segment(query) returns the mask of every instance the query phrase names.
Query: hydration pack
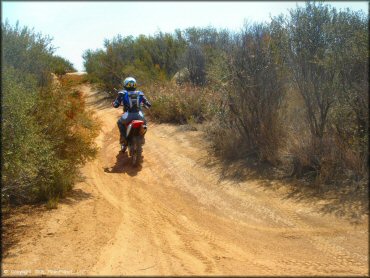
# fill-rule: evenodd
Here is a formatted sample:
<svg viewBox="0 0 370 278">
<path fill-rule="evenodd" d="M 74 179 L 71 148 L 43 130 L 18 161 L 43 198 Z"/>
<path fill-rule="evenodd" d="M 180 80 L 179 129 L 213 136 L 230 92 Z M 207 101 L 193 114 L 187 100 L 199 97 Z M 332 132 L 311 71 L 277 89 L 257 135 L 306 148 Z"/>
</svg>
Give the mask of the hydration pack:
<svg viewBox="0 0 370 278">
<path fill-rule="evenodd" d="M 130 112 L 139 112 L 140 108 L 140 97 L 139 91 L 128 91 L 129 108 L 128 106 L 129 113 Z"/>
</svg>

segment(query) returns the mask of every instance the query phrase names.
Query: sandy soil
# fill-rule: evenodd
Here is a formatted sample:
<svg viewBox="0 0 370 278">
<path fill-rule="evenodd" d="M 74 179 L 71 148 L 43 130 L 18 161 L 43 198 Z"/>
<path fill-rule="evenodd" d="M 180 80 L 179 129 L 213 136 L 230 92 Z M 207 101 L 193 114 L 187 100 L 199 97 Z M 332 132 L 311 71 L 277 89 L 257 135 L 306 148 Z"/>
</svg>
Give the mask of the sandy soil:
<svg viewBox="0 0 370 278">
<path fill-rule="evenodd" d="M 35 207 L 24 208 L 3 224 L 13 228 L 12 237 L 3 239 L 7 250 L 3 255 L 2 274 L 11 275 L 181 275 L 368 275 L 368 226 L 366 217 L 356 225 L 332 215 L 320 213 L 314 205 L 287 198 L 283 186 L 276 190 L 267 189 L 255 180 L 236 181 L 221 179 L 217 167 L 206 166 L 211 156 L 207 153 L 200 131 L 185 130 L 176 126 L 150 123 L 144 147 L 142 167 L 131 168 L 127 155 L 119 154 L 117 120 L 122 110 L 113 108 L 88 86 L 84 84 L 83 89 L 88 97 L 88 104 L 102 122 L 102 131 L 97 140 L 100 150 L 98 157 L 83 168 L 84 181 L 78 183 L 69 197 L 62 201 L 57 210 L 47 210 Z"/>
</svg>

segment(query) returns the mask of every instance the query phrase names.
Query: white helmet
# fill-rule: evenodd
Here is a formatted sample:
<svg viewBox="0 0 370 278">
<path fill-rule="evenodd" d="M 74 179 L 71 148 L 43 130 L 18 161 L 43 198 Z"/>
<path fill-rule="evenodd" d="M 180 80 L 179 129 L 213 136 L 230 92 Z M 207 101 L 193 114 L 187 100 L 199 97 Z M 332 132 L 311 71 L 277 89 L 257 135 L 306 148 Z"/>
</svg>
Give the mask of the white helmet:
<svg viewBox="0 0 370 278">
<path fill-rule="evenodd" d="M 125 89 L 130 91 L 131 90 L 135 90 L 137 86 L 136 80 L 132 77 L 128 77 L 124 80 L 123 85 Z"/>
</svg>

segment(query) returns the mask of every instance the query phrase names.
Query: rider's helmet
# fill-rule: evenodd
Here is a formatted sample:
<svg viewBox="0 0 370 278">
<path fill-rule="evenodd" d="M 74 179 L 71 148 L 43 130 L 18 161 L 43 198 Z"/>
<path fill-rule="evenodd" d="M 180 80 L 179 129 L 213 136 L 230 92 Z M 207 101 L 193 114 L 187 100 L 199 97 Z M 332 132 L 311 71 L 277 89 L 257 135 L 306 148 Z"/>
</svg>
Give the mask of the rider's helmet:
<svg viewBox="0 0 370 278">
<path fill-rule="evenodd" d="M 136 80 L 132 77 L 128 77 L 124 80 L 123 84 L 124 88 L 125 89 L 129 91 L 132 91 L 136 89 L 137 85 Z"/>
</svg>

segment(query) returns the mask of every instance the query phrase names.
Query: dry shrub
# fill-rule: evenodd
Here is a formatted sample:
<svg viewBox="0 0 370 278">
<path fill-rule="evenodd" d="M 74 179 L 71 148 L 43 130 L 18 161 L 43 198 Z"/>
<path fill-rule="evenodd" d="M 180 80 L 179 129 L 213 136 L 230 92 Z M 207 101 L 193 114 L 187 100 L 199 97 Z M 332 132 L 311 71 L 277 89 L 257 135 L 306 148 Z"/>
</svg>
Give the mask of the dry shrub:
<svg viewBox="0 0 370 278">
<path fill-rule="evenodd" d="M 216 155 L 224 159 L 229 160 L 239 158 L 245 154 L 240 146 L 243 144 L 243 139 L 237 131 L 231 126 L 227 126 L 225 122 L 219 119 L 221 113 L 211 121 L 207 122 L 204 127 L 208 140 L 211 142 L 213 150 L 215 151 Z"/>
<path fill-rule="evenodd" d="M 143 89 L 146 95 L 153 105 L 150 111 L 150 115 L 158 122 L 164 122 L 184 124 L 191 122 L 200 123 L 209 118 L 210 118 L 215 111 L 215 101 L 217 101 L 217 94 L 208 88 L 204 88 L 188 85 L 190 84 L 179 85 L 168 82 L 169 83 L 155 84 Z"/>
<path fill-rule="evenodd" d="M 48 151 L 53 161 L 46 161 L 45 165 L 40 165 L 40 174 L 35 191 L 38 200 L 48 200 L 59 197 L 63 197 L 67 191 L 71 189 L 79 174 L 79 168 L 87 161 L 95 157 L 97 150 L 95 139 L 99 132 L 99 123 L 94 115 L 85 109 L 85 100 L 84 96 L 80 91 L 59 85 L 54 85 L 40 92 L 35 116 L 40 127 L 48 144 Z"/>
<path fill-rule="evenodd" d="M 275 164 L 278 160 L 278 150 L 282 141 L 284 131 L 281 125 L 279 110 L 284 97 L 285 83 L 285 78 L 279 70 L 279 64 L 276 58 L 276 54 L 271 42 L 272 38 L 267 26 L 263 24 L 245 25 L 241 34 L 235 37 L 228 59 L 228 70 L 229 77 L 223 88 L 223 106 L 218 109 L 219 113 L 215 119 L 216 123 L 214 129 L 210 134 L 210 139 L 213 143 L 216 151 L 228 157 L 251 159 Z"/>
<path fill-rule="evenodd" d="M 71 88 L 81 84 L 84 83 L 88 82 L 87 76 L 85 75 L 70 74 L 66 74 L 62 76 L 59 79 L 60 84 L 65 88 Z"/>
<path fill-rule="evenodd" d="M 350 180 L 356 182 L 367 178 L 367 171 L 364 167 L 364 157 L 359 153 L 357 153 L 347 145 L 334 133 L 326 133 L 322 139 L 312 137 L 307 133 L 297 133 L 289 132 L 287 144 L 287 149 L 290 159 L 283 162 L 286 164 L 291 163 L 293 168 L 290 175 L 299 178 L 304 178 L 315 183 L 322 186 L 332 184 L 339 185 Z"/>
</svg>

